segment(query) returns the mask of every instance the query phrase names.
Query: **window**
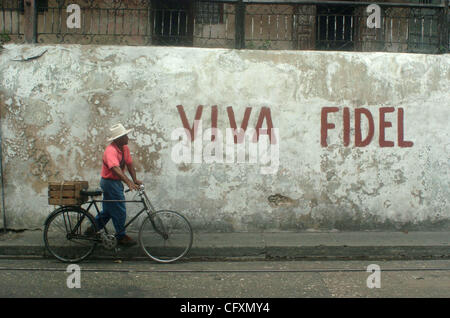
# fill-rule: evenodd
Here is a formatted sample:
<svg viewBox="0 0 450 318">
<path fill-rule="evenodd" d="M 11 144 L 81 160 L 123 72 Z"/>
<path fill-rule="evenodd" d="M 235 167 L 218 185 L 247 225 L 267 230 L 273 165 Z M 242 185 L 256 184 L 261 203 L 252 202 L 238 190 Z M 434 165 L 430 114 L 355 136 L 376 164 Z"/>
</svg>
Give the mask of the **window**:
<svg viewBox="0 0 450 318">
<path fill-rule="evenodd" d="M 152 0 L 153 22 L 153 44 L 160 45 L 171 45 L 192 46 L 193 36 L 193 17 L 192 10 L 193 2 L 189 0 Z"/>
<path fill-rule="evenodd" d="M 37 10 L 38 13 L 43 12 L 49 11 L 48 10 L 48 0 L 36 0 Z M 22 14 L 23 12 L 24 14 L 24 2 L 26 1 L 19 1 L 19 8 Z"/>
<path fill-rule="evenodd" d="M 353 43 L 355 23 L 353 15 L 354 11 L 353 7 L 334 5 L 317 5 L 316 28 L 316 41 L 318 49 L 327 50 L 349 50 L 353 49 Z"/>
<path fill-rule="evenodd" d="M 408 34 L 407 38 L 408 46 L 408 52 L 421 53 L 436 53 L 436 50 L 439 46 L 439 10 L 432 8 L 411 8 L 408 19 Z M 423 4 L 440 4 L 440 0 L 416 0 L 412 2 Z"/>
<path fill-rule="evenodd" d="M 216 24 L 223 23 L 223 4 L 218 3 L 202 2 L 196 2 L 196 23 L 201 24 Z"/>
</svg>

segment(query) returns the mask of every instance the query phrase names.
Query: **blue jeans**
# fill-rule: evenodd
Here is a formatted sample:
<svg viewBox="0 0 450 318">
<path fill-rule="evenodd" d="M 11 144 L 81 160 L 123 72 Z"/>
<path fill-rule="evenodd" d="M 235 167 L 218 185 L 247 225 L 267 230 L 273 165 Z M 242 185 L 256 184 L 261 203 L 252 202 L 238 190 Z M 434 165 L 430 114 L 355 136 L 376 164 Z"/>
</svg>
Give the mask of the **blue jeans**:
<svg viewBox="0 0 450 318">
<path fill-rule="evenodd" d="M 126 209 L 125 202 L 103 202 L 102 205 L 103 209 L 95 218 L 97 225 L 99 230 L 103 228 L 111 218 L 116 232 L 116 238 L 120 239 L 124 237 L 126 233 L 124 227 L 126 219 Z M 125 200 L 124 191 L 124 187 L 121 180 L 115 180 L 105 179 L 101 178 L 100 185 L 103 191 L 103 200 Z"/>
</svg>

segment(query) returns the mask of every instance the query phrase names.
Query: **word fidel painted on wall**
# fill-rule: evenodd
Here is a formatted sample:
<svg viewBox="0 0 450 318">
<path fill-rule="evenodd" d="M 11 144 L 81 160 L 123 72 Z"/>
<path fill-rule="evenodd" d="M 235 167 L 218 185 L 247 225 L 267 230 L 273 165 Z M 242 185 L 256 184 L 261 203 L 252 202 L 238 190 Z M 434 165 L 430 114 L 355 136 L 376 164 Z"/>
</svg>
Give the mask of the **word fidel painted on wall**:
<svg viewBox="0 0 450 318">
<path fill-rule="evenodd" d="M 174 130 L 171 135 L 172 141 L 179 141 L 172 149 L 171 158 L 176 163 L 222 163 L 229 164 L 238 163 L 261 164 L 261 174 L 273 174 L 278 171 L 279 163 L 279 146 L 280 140 L 278 128 L 274 127 L 270 107 L 262 107 L 259 111 L 255 127 L 249 127 L 249 122 L 252 112 L 252 107 L 246 107 L 240 127 L 238 128 L 233 107 L 229 106 L 226 110 L 230 127 L 225 129 L 225 141 L 224 135 L 218 127 L 218 105 L 211 106 L 211 128 L 203 130 L 202 120 L 203 106 L 198 105 L 192 125 L 188 120 L 183 105 L 178 105 L 177 109 L 183 126 Z M 327 139 L 330 131 L 336 129 L 336 124 L 332 122 L 330 114 L 342 112 L 343 145 L 347 147 L 351 145 L 351 130 L 354 129 L 354 147 L 365 147 L 372 143 L 377 131 L 378 133 L 378 146 L 383 147 L 395 147 L 395 140 L 387 140 L 386 133 L 387 129 L 397 130 L 397 147 L 412 147 L 414 142 L 405 140 L 404 129 L 404 108 L 380 107 L 378 111 L 378 129 L 376 129 L 375 120 L 370 110 L 366 108 L 354 108 L 354 125 L 351 124 L 350 116 L 351 110 L 347 107 L 323 107 L 321 111 L 320 132 L 320 143 L 322 147 L 328 147 Z M 396 117 L 393 122 L 392 116 Z M 391 114 L 391 118 L 386 117 Z"/>
<path fill-rule="evenodd" d="M 395 147 L 395 141 L 386 139 L 386 130 L 390 128 L 397 129 L 397 147 L 413 147 L 413 141 L 405 141 L 404 130 L 404 108 L 380 107 L 378 110 L 379 114 L 378 119 L 378 142 L 380 147 Z M 369 109 L 365 108 L 356 108 L 354 111 L 354 147 L 365 147 L 372 143 L 376 130 L 374 117 Z M 327 139 L 329 130 L 335 129 L 336 125 L 328 120 L 328 114 L 339 112 L 342 110 L 337 107 L 323 107 L 321 111 L 321 147 L 328 147 Z M 347 106 L 342 109 L 343 135 L 343 146 L 350 146 L 350 133 L 351 129 L 350 114 L 350 110 Z M 396 127 L 394 127 L 394 122 L 385 117 L 390 113 L 397 113 Z M 364 117 L 368 128 L 365 136 L 363 135 L 362 130 L 363 117 Z"/>
</svg>

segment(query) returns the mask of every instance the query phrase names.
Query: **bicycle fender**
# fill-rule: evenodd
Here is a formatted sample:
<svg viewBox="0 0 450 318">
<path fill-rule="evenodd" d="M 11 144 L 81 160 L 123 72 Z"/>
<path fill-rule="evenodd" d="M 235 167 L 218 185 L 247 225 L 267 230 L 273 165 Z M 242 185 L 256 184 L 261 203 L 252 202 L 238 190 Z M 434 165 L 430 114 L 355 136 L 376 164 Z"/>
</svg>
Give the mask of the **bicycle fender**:
<svg viewBox="0 0 450 318">
<path fill-rule="evenodd" d="M 82 210 L 86 213 L 88 214 L 88 212 L 82 208 L 78 206 L 61 206 L 50 213 L 46 219 L 44 223 L 44 226 L 47 225 L 47 224 L 52 217 L 54 215 L 62 211 L 70 209 L 75 210 Z"/>
</svg>

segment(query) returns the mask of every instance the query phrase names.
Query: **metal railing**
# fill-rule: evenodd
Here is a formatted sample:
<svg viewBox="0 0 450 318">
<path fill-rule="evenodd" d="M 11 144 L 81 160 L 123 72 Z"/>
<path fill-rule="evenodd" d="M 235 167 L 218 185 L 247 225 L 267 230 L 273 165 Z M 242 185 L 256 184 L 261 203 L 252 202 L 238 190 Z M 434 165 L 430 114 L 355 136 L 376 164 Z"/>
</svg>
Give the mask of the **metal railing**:
<svg viewBox="0 0 450 318">
<path fill-rule="evenodd" d="M 45 43 L 49 42 L 93 44 L 160 45 L 202 46 L 209 47 L 234 47 L 234 34 L 232 29 L 234 22 L 234 5 L 225 6 L 225 2 L 197 1 L 147 1 L 143 0 L 117 1 L 110 1 L 110 7 L 104 3 L 92 1 L 86 2 L 78 1 L 80 6 L 81 28 L 68 28 L 65 22 L 70 15 L 65 8 L 68 3 L 76 3 L 76 0 L 50 2 L 47 10 L 38 16 L 37 41 Z"/>
<path fill-rule="evenodd" d="M 284 0 L 280 1 L 246 0 L 107 0 L 100 1 L 87 0 L 24 0 L 35 3 L 37 9 L 32 12 L 36 17 L 34 41 L 42 43 L 116 44 L 135 45 L 173 45 L 182 46 L 263 49 L 323 50 L 374 51 L 436 53 L 449 52 L 449 25 L 448 0 L 415 0 L 405 3 L 376 2 L 381 8 L 381 24 L 379 28 L 368 28 L 367 23 L 369 15 L 366 10 L 367 6 L 375 2 L 337 1 L 318 1 Z M 24 37 L 24 23 L 20 22 L 25 18 L 18 5 L 24 1 L 1 0 L 0 13 L 0 32 Z M 74 14 L 66 11 L 69 4 L 79 4 L 80 28 L 68 28 L 67 19 Z"/>
<path fill-rule="evenodd" d="M 77 4 L 77 1 L 51 1 L 46 9 L 43 13 L 38 15 L 37 22 L 37 42 L 44 43 L 68 43 L 91 44 L 114 44 L 137 45 L 151 45 L 150 19 L 150 10 L 145 1 L 136 2 L 140 5 L 129 7 L 127 1 L 109 1 L 110 6 L 100 6 L 98 2 L 92 1 L 80 3 L 79 28 L 70 28 L 67 21 L 74 11 L 67 12 L 67 6 L 68 2 Z"/>
</svg>

